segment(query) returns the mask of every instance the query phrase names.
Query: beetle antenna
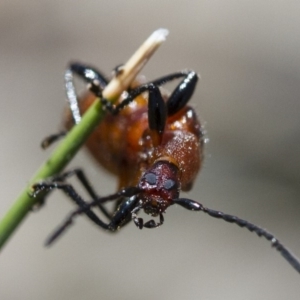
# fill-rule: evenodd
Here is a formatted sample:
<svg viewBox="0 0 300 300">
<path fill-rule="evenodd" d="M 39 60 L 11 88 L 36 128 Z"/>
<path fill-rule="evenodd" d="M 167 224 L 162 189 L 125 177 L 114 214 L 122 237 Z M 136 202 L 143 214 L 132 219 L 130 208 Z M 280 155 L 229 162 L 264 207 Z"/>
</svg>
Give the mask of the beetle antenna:
<svg viewBox="0 0 300 300">
<path fill-rule="evenodd" d="M 270 241 L 272 245 L 275 249 L 281 253 L 281 254 L 290 264 L 295 269 L 300 273 L 300 262 L 298 258 L 289 250 L 282 244 L 280 242 L 275 236 L 266 230 L 245 220 L 244 220 L 232 215 L 226 214 L 222 212 L 210 209 L 205 207 L 201 204 L 193 200 L 184 198 L 174 199 L 173 202 L 174 204 L 178 204 L 187 209 L 195 211 L 201 211 L 207 214 L 212 217 L 224 220 L 224 221 L 235 224 L 241 227 L 244 227 L 250 231 L 256 233 L 259 237 L 263 237 Z"/>
</svg>

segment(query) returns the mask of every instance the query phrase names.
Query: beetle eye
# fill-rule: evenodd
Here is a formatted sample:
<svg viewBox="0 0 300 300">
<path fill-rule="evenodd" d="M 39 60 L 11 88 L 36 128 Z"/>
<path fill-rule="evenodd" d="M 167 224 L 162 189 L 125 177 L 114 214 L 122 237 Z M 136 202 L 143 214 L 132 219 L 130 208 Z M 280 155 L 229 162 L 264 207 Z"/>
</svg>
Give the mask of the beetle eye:
<svg viewBox="0 0 300 300">
<path fill-rule="evenodd" d="M 169 190 L 175 187 L 176 186 L 176 182 L 174 180 L 170 179 L 169 179 L 165 181 L 164 184 L 164 188 L 167 190 Z"/>
<path fill-rule="evenodd" d="M 157 176 L 156 175 L 152 173 L 149 173 L 145 175 L 145 179 L 147 183 L 151 185 L 155 185 L 156 183 Z"/>
</svg>

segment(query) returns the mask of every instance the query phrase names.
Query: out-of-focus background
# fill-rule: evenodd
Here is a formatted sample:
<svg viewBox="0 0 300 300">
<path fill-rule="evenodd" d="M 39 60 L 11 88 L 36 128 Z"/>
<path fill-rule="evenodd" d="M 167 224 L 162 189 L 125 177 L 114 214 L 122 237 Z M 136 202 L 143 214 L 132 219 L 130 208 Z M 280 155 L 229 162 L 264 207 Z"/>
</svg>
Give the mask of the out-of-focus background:
<svg viewBox="0 0 300 300">
<path fill-rule="evenodd" d="M 168 39 L 143 71 L 149 80 L 184 68 L 194 69 L 201 74 L 202 79 L 191 102 L 205 125 L 209 142 L 206 146 L 204 167 L 188 197 L 198 200 L 209 207 L 239 216 L 269 229 L 300 257 L 300 44 L 300 1 L 260 1 L 208 0 L 190 1 L 48 1 L 0 1 L 0 130 L 1 134 L 0 177 L 0 215 L 4 214 L 38 167 L 51 154 L 51 149 L 43 151 L 38 147 L 41 139 L 59 128 L 65 100 L 62 72 L 70 60 L 78 60 L 95 65 L 109 74 L 113 67 L 126 61 L 143 40 L 155 29 L 163 26 L 171 31 Z M 156 230 L 137 230 L 133 223 L 114 236 L 98 229 L 83 218 L 78 219 L 75 226 L 50 249 L 43 248 L 43 242 L 46 237 L 74 206 L 59 192 L 54 192 L 40 211 L 30 214 L 5 247 L 0 257 L 0 296 L 2 300 L 19 299 L 144 299 L 290 299 L 299 299 L 299 276 L 268 243 L 247 231 L 199 213 L 190 212 L 178 207 L 167 209 L 165 225 Z M 116 179 L 102 172 L 83 150 L 71 164 L 85 168 L 100 194 L 113 193 L 116 185 Z"/>
</svg>

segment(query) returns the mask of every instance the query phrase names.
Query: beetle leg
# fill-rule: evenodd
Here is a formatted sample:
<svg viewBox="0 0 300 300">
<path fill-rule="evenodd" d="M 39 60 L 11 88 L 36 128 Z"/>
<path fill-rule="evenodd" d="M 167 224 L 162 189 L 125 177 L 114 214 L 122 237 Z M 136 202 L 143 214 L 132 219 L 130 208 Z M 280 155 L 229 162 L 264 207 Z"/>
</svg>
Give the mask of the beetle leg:
<svg viewBox="0 0 300 300">
<path fill-rule="evenodd" d="M 168 115 L 170 116 L 174 114 L 184 107 L 191 98 L 198 80 L 198 74 L 193 71 L 180 71 L 182 72 L 173 73 L 162 77 L 151 82 L 153 85 L 160 86 L 174 80 L 174 79 L 183 78 L 182 80 L 175 89 L 167 101 Z"/>
<path fill-rule="evenodd" d="M 180 71 L 182 72 L 173 73 L 137 87 L 129 91 L 127 97 L 123 99 L 121 103 L 115 106 L 111 106 L 107 100 L 102 97 L 101 91 L 101 87 L 99 83 L 94 81 L 90 81 L 90 91 L 94 93 L 96 97 L 99 97 L 103 103 L 107 107 L 109 111 L 114 114 L 118 114 L 121 110 L 134 100 L 137 96 L 146 91 L 150 91 L 154 86 L 160 86 L 175 79 L 182 78 L 183 76 L 183 79 L 173 92 L 167 102 L 168 115 L 173 115 L 183 107 L 184 107 L 191 97 L 193 93 L 198 79 L 198 75 L 193 71 Z"/>
<path fill-rule="evenodd" d="M 105 75 L 104 75 L 96 68 L 91 66 L 76 62 L 72 62 L 74 63 L 70 63 L 69 68 L 72 72 L 81 78 L 87 83 L 91 83 L 90 82 L 95 80 L 99 81 L 99 83 L 102 89 L 104 89 L 108 83 L 108 80 Z"/>
<path fill-rule="evenodd" d="M 149 104 L 150 102 L 150 95 L 153 100 L 149 106 L 149 116 L 152 115 L 149 119 L 149 127 L 152 132 L 152 137 L 153 143 L 156 147 L 161 141 L 162 132 L 165 125 L 165 109 L 161 103 L 159 93 L 158 88 L 154 88 L 162 85 L 170 81 L 183 77 L 183 79 L 170 96 L 166 103 L 168 116 L 173 115 L 186 105 L 193 93 L 199 76 L 194 71 L 184 71 L 171 74 L 160 78 L 129 91 L 128 95 L 121 103 L 116 106 L 114 106 L 106 99 L 102 97 L 102 90 L 104 89 L 108 82 L 104 75 L 95 68 L 78 63 L 71 63 L 69 68 L 65 71 L 65 82 L 67 97 L 75 125 L 80 122 L 81 116 L 77 97 L 74 84 L 73 73 L 80 77 L 89 84 L 89 88 L 100 100 L 105 109 L 116 115 L 136 97 L 145 91 L 149 91 Z M 46 148 L 51 144 L 66 134 L 66 132 L 62 132 L 45 138 L 42 142 L 42 148 Z"/>
<path fill-rule="evenodd" d="M 182 72 L 173 73 L 160 78 L 153 81 L 140 86 L 130 91 L 127 98 L 124 99 L 115 109 L 115 113 L 116 113 L 133 101 L 135 97 L 144 92 L 150 89 L 148 88 L 153 85 L 156 86 L 161 86 L 169 82 L 179 78 L 184 78 L 175 89 L 169 98 L 167 102 L 167 110 L 169 116 L 174 114 L 184 107 L 191 98 L 198 80 L 198 75 L 193 71 L 180 71 Z"/>
<path fill-rule="evenodd" d="M 163 134 L 166 122 L 167 116 L 167 110 L 166 105 L 163 99 L 159 89 L 158 86 L 153 85 L 149 85 L 148 109 L 148 120 L 150 132 L 150 134 L 152 141 L 154 147 L 155 147 L 161 144 Z"/>
<path fill-rule="evenodd" d="M 117 208 L 113 216 L 109 225 L 109 230 L 114 231 L 130 222 L 132 218 L 132 211 L 137 211 L 141 208 L 138 204 L 138 200 L 139 202 L 138 196 L 134 195 L 130 197 L 124 197 L 124 199 Z"/>
<path fill-rule="evenodd" d="M 38 195 L 36 194 L 45 190 L 57 189 L 61 189 L 80 207 L 73 211 L 66 219 L 50 236 L 47 240 L 46 243 L 47 246 L 53 243 L 73 222 L 75 217 L 79 215 L 84 214 L 88 216 L 95 224 L 102 228 L 113 232 L 120 227 L 121 227 L 131 220 L 131 212 L 137 204 L 137 199 L 136 194 L 140 193 L 140 189 L 135 187 L 129 187 L 121 190 L 117 193 L 104 197 L 99 197 L 99 198 L 88 203 L 82 199 L 82 198 L 75 190 L 71 185 L 60 182 L 51 182 L 49 183 L 46 182 L 42 183 L 34 184 L 33 189 L 34 189 L 33 196 Z M 125 200 L 121 203 L 119 207 L 112 217 L 108 224 L 103 222 L 99 218 L 91 209 L 94 207 L 109 201 L 117 200 L 123 196 Z"/>
<path fill-rule="evenodd" d="M 104 89 L 108 82 L 105 76 L 99 71 L 96 68 L 78 63 L 70 63 L 69 67 L 66 69 L 64 78 L 65 80 L 65 85 L 67 98 L 74 123 L 77 124 L 81 121 L 81 115 L 79 107 L 78 99 L 75 88 L 73 74 L 75 74 L 81 78 L 87 83 L 89 84 L 93 81 L 98 85 L 100 90 Z M 62 131 L 62 132 L 51 135 L 47 137 L 42 141 L 41 146 L 44 149 L 48 148 L 50 145 L 66 135 L 68 131 Z"/>
<path fill-rule="evenodd" d="M 33 185 L 34 193 L 33 191 L 33 196 L 35 196 L 39 193 L 46 190 L 47 191 L 54 189 L 60 189 L 75 203 L 81 208 L 83 209 L 87 208 L 87 203 L 76 191 L 72 186 L 72 185 L 62 182 L 56 181 L 52 182 L 44 182 L 38 183 Z M 84 212 L 90 220 L 91 220 L 96 224 L 101 227 L 105 229 L 108 229 L 108 227 L 105 223 L 101 221 L 95 213 L 89 209 L 88 209 L 84 211 Z"/>
<path fill-rule="evenodd" d="M 190 71 L 187 75 L 180 83 L 175 89 L 167 101 L 167 106 L 168 114 L 169 116 L 173 115 L 183 108 L 191 98 L 195 89 L 196 84 L 198 80 L 198 75 L 194 72 Z"/>
<path fill-rule="evenodd" d="M 71 170 L 57 176 L 53 177 L 53 181 L 63 181 L 68 178 L 75 175 L 79 181 L 83 186 L 92 199 L 95 201 L 100 198 L 96 193 L 92 185 L 88 179 L 86 175 L 82 169 L 77 168 L 72 170 Z M 111 215 L 104 206 L 100 203 L 99 202 L 98 207 L 105 216 L 110 220 L 112 216 Z"/>
<path fill-rule="evenodd" d="M 69 67 L 65 72 L 65 84 L 67 96 L 70 108 L 73 118 L 75 124 L 77 124 L 81 121 L 81 116 L 78 102 L 78 98 L 76 92 L 74 84 L 73 74 L 75 74 L 81 78 L 87 83 L 95 82 L 99 87 L 102 91 L 104 89 L 108 82 L 104 75 L 102 75 L 100 71 L 93 67 L 81 64 L 82 63 L 71 63 Z"/>
<path fill-rule="evenodd" d="M 101 97 L 101 91 L 100 87 L 97 83 L 91 82 L 90 89 L 106 106 L 113 114 L 117 114 L 140 94 L 146 91 L 149 91 L 148 106 L 148 116 L 150 133 L 152 140 L 154 146 L 158 146 L 161 142 L 166 120 L 168 114 L 169 116 L 174 114 L 184 107 L 190 99 L 194 91 L 199 76 L 194 71 L 183 71 L 181 72 L 175 73 L 168 75 L 149 83 L 147 83 L 129 91 L 127 96 L 121 103 L 114 107 L 108 104 L 110 103 Z M 183 79 L 175 89 L 165 104 L 159 89 L 159 86 L 173 80 L 181 77 L 185 77 Z"/>
<path fill-rule="evenodd" d="M 50 135 L 44 138 L 41 143 L 41 148 L 43 149 L 47 149 L 49 146 L 63 137 L 67 134 L 67 131 L 61 131 L 61 132 L 53 134 Z"/>
</svg>

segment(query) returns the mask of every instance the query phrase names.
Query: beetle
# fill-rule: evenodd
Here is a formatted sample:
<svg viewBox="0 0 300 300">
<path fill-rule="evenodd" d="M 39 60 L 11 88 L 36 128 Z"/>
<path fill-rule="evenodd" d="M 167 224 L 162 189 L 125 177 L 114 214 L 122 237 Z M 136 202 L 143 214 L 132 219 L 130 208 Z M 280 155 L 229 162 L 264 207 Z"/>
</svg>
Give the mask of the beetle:
<svg viewBox="0 0 300 300">
<path fill-rule="evenodd" d="M 181 190 L 186 191 L 190 190 L 199 171 L 203 160 L 204 136 L 203 129 L 194 110 L 188 103 L 194 92 L 198 79 L 197 73 L 193 71 L 183 71 L 167 75 L 147 83 L 142 83 L 137 79 L 126 92 L 125 90 L 117 102 L 112 104 L 102 96 L 102 91 L 108 83 L 108 79 L 98 70 L 94 67 L 75 62 L 70 64 L 65 73 L 65 84 L 70 108 L 65 115 L 65 126 L 68 130 L 75 124 L 79 123 L 82 115 L 94 101 L 100 101 L 107 112 L 106 116 L 87 141 L 86 146 L 99 164 L 118 177 L 118 192 L 104 197 L 99 197 L 92 187 L 83 171 L 79 169 L 66 172 L 55 177 L 48 181 L 38 183 L 33 186 L 35 195 L 43 190 L 61 189 L 80 207 L 69 215 L 63 224 L 51 235 L 45 244 L 50 245 L 71 225 L 75 217 L 84 213 L 90 220 L 103 229 L 114 232 L 121 228 L 132 220 L 139 229 L 160 227 L 164 222 L 163 215 L 169 206 L 176 204 L 193 211 L 201 211 L 213 217 L 218 218 L 245 228 L 269 240 L 272 244 L 296 270 L 300 273 L 300 262 L 273 234 L 247 221 L 225 213 L 207 208 L 198 202 L 191 199 L 179 197 Z M 71 185 L 64 181 L 73 174 L 77 176 L 93 200 L 87 203 Z M 77 97 L 73 80 L 74 73 L 88 83 L 88 91 L 81 99 Z M 162 85 L 176 79 L 182 79 L 171 94 L 162 89 Z M 51 136 L 45 139 L 42 144 L 44 148 L 66 133 L 62 132 Z M 145 222 L 137 215 L 140 210 L 154 218 L 158 217 L 160 221 L 149 220 Z M 108 219 L 108 223 L 101 220 L 91 208 L 97 206 Z M 107 201 L 116 201 L 115 211 L 111 214 L 104 205 Z M 122 67 L 116 67 L 115 76 L 122 72 Z"/>
</svg>

